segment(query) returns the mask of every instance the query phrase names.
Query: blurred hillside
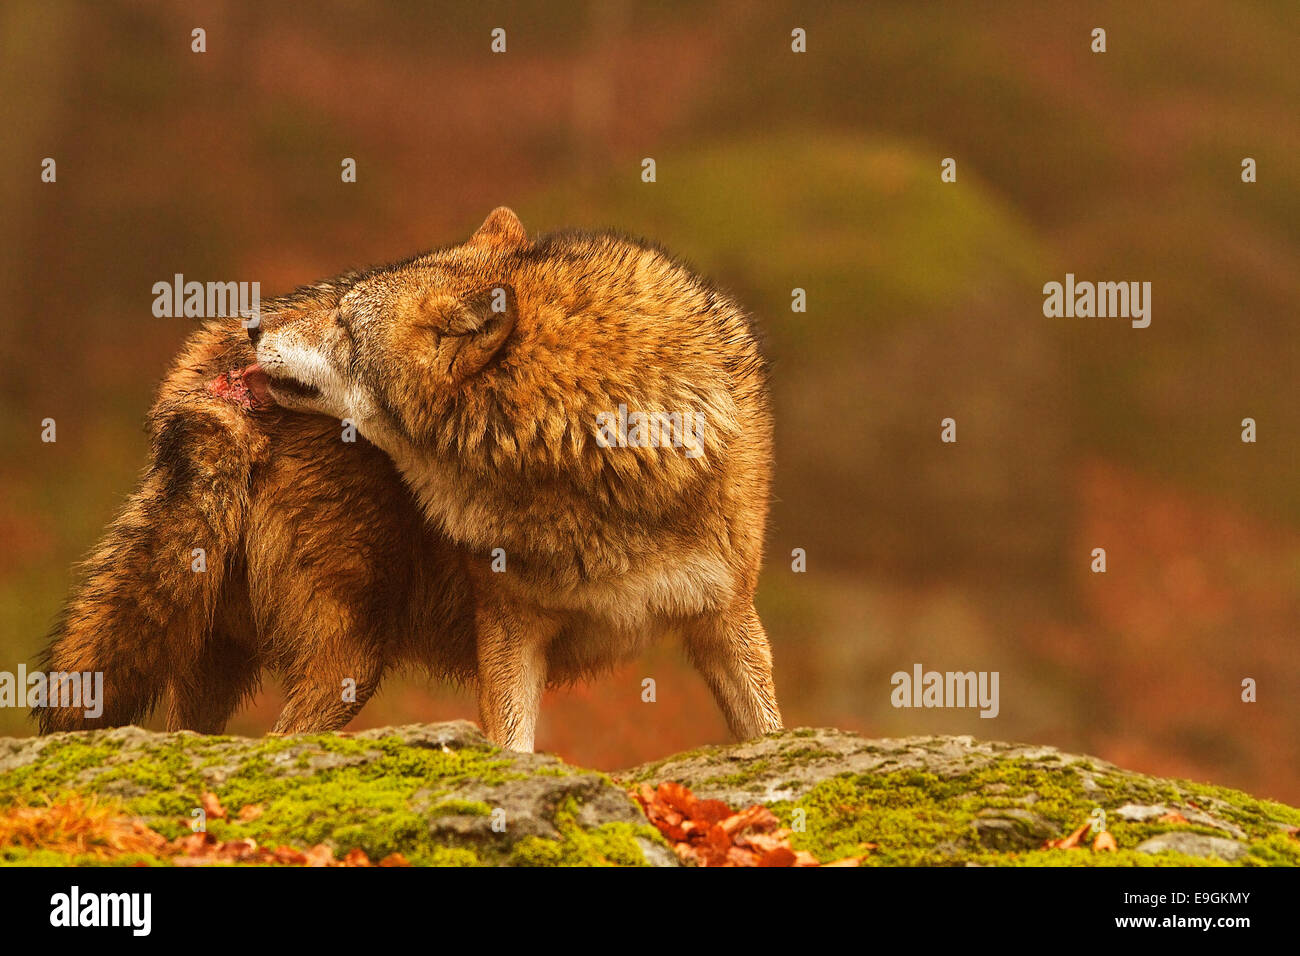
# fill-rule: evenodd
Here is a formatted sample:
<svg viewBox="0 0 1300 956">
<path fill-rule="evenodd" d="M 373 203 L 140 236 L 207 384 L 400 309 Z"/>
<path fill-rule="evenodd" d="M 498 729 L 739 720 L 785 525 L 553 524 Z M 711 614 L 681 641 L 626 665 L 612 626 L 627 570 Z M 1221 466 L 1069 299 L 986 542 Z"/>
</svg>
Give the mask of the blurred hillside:
<svg viewBox="0 0 1300 956">
<path fill-rule="evenodd" d="M 332 273 L 462 239 L 495 204 L 513 205 L 531 230 L 606 225 L 654 238 L 729 288 L 760 317 L 768 338 L 777 400 L 778 472 L 760 609 L 772 637 L 787 723 L 857 728 L 875 736 L 953 732 L 1050 743 L 1160 774 L 1212 780 L 1294 803 L 1300 799 L 1300 485 L 1297 476 L 1300 255 L 1300 76 L 1294 68 L 1300 13 L 1293 3 L 1030 4 L 784 3 L 396 4 L 53 4 L 0 7 L 5 135 L 0 141 L 4 369 L 0 405 L 0 670 L 32 658 L 73 579 L 71 572 L 131 488 L 146 453 L 140 426 L 155 383 L 191 326 L 150 315 L 152 283 L 172 276 L 259 281 L 268 295 Z M 581 764 L 615 768 L 726 736 L 704 686 L 667 646 L 594 685 L 551 696 L 538 743 Z M 892 709 L 888 675 L 919 661 L 928 668 L 1001 671 L 1001 715 Z M 1069 272 L 1082 279 L 1151 281 L 1152 323 L 1042 317 L 1042 285 Z M 357 726 L 474 715 L 469 694 L 397 680 L 361 714 Z M 265 731 L 277 707 L 272 687 L 233 729 Z M 0 710 L 0 733 L 30 733 L 22 711 Z M 958 444 L 938 442 L 940 419 L 958 420 Z M 642 677 L 657 677 L 658 704 L 640 703 Z M 58 184 L 38 181 L 44 156 L 58 159 Z M 1109 572 L 1089 573 L 1092 548 L 1107 548 Z M 489 53 L 489 31 L 507 29 L 508 53 Z M 1259 161 L 1259 183 L 1240 182 L 1242 157 Z M 808 54 L 790 53 L 792 27 L 807 29 Z M 42 418 L 58 420 L 59 442 L 39 442 Z M 1259 680 L 1259 702 L 1240 702 L 1242 678 Z M 1093 27 L 1107 29 L 1108 53 L 1089 52 Z M 357 159 L 358 182 L 340 183 L 342 157 Z M 193 27 L 206 28 L 208 53 L 189 52 Z M 1259 443 L 1240 442 L 1240 421 L 1259 422 Z M 957 159 L 957 183 L 939 182 L 942 158 Z M 791 549 L 807 549 L 808 572 L 791 573 Z M 808 312 L 790 311 L 793 288 L 807 289 Z M 657 183 L 640 182 L 645 156 L 657 160 Z"/>
</svg>

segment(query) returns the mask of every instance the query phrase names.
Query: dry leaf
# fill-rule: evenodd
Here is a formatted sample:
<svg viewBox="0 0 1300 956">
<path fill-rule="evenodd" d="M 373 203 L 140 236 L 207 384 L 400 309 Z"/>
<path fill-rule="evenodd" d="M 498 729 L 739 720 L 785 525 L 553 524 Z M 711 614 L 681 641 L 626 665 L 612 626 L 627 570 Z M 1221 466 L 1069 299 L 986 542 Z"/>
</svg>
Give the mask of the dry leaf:
<svg viewBox="0 0 1300 956">
<path fill-rule="evenodd" d="M 790 843 L 792 834 L 767 807 L 756 805 L 735 812 L 723 801 L 698 798 L 679 782 L 667 781 L 655 787 L 644 784 L 630 792 L 649 820 L 671 844 L 679 859 L 698 866 L 765 867 L 818 866 L 820 862 L 808 851 L 795 851 Z M 835 862 L 840 866 L 859 865 L 861 856 Z M 865 849 L 874 849 L 876 844 L 862 844 Z"/>
<path fill-rule="evenodd" d="M 222 806 L 214 793 L 204 792 L 201 796 L 201 805 L 205 814 L 208 819 L 225 819 L 227 815 L 226 811 Z"/>
<path fill-rule="evenodd" d="M 1092 826 L 1091 822 L 1084 824 L 1065 838 L 1063 839 L 1046 841 L 1044 845 L 1044 849 L 1061 849 L 1066 850 L 1076 848 L 1080 846 L 1080 842 L 1084 835 Z"/>
<path fill-rule="evenodd" d="M 1094 852 L 1110 851 L 1113 852 L 1118 850 L 1117 844 L 1112 834 L 1107 830 L 1103 830 L 1097 834 L 1092 847 Z"/>
<path fill-rule="evenodd" d="M 307 867 L 323 867 L 331 865 L 334 861 L 334 855 L 332 849 L 324 844 L 319 844 L 305 851 L 306 861 Z"/>
<path fill-rule="evenodd" d="M 788 867 L 793 866 L 795 859 L 795 852 L 786 846 L 775 846 L 763 853 L 757 865 L 761 867 Z"/>
</svg>

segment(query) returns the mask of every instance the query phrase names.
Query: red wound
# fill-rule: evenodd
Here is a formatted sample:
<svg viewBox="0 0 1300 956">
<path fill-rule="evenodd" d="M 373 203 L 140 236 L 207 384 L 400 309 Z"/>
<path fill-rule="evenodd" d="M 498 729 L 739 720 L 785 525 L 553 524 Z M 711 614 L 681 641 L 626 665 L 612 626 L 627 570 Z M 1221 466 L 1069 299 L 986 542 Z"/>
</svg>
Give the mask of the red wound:
<svg viewBox="0 0 1300 956">
<path fill-rule="evenodd" d="M 267 376 L 258 364 L 244 369 L 221 373 L 208 384 L 208 389 L 217 397 L 251 410 L 274 404 L 269 394 Z"/>
</svg>

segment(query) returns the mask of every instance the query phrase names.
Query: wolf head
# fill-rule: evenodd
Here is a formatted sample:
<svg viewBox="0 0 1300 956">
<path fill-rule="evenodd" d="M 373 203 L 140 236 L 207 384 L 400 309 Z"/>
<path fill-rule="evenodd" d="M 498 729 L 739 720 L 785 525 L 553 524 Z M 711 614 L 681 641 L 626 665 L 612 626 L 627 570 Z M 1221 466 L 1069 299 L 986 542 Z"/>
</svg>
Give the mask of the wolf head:
<svg viewBox="0 0 1300 956">
<path fill-rule="evenodd" d="M 258 362 L 244 377 L 254 395 L 284 407 L 351 420 L 362 434 L 390 452 L 416 441 L 426 422 L 436 415 L 436 406 L 497 358 L 514 330 L 518 307 L 511 284 L 512 260 L 528 247 L 528 237 L 517 215 L 505 207 L 494 210 L 466 243 L 360 275 L 334 307 L 269 312 L 249 333 Z"/>
</svg>

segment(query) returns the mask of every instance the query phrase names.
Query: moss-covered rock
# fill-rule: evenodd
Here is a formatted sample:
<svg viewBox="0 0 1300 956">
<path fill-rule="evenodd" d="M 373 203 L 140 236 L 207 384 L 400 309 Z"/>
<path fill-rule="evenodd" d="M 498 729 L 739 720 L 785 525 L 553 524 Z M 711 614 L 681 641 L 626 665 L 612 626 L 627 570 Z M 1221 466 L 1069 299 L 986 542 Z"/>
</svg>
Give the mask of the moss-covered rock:
<svg viewBox="0 0 1300 956">
<path fill-rule="evenodd" d="M 832 729 L 797 729 L 734 746 L 705 748 L 644 765 L 618 776 L 626 784 L 676 779 L 704 798 L 721 799 L 734 806 L 764 803 L 794 832 L 791 843 L 825 861 L 862 854 L 863 844 L 875 844 L 863 863 L 878 865 L 1191 866 L 1236 865 L 1300 865 L 1300 810 L 1222 787 L 1153 777 L 1127 771 L 1099 759 L 1060 752 L 1056 748 L 981 741 L 968 736 L 871 739 Z M 1047 840 L 1062 839 L 1092 819 L 1104 824 L 1119 846 L 1117 851 L 1043 849 Z"/>
<path fill-rule="evenodd" d="M 492 747 L 472 723 L 455 722 L 381 729 L 353 735 L 327 734 L 257 739 L 148 732 L 132 727 L 27 739 L 0 739 L 0 808 L 62 800 L 73 794 L 111 801 L 167 837 L 185 835 L 200 808 L 203 792 L 214 792 L 229 818 L 206 818 L 207 831 L 219 840 L 251 838 L 262 844 L 304 847 L 325 842 L 340 855 L 359 847 L 374 861 L 399 852 L 413 865 L 568 864 L 605 865 L 676 865 L 677 860 L 626 794 L 602 774 L 569 767 L 554 757 L 502 752 Z M 0 861 L 22 864 L 88 862 L 15 847 L 0 847 Z M 241 821 L 238 812 L 249 805 L 260 808 L 255 818 Z"/>
<path fill-rule="evenodd" d="M 340 734 L 257 739 L 152 733 L 130 728 L 0 741 L 0 810 L 66 800 L 73 795 L 112 806 L 170 838 L 187 834 L 205 793 L 215 793 L 228 818 L 206 820 L 208 832 L 219 840 L 254 839 L 259 845 L 332 846 L 339 856 L 360 847 L 373 861 L 398 852 L 417 865 L 678 865 L 678 860 L 624 791 L 637 783 L 677 780 L 702 797 L 723 799 L 734 807 L 767 804 L 793 832 L 792 844 L 825 862 L 866 853 L 865 863 L 884 865 L 1300 865 L 1299 810 L 1220 787 L 1150 777 L 1052 748 L 977 741 L 967 736 L 872 740 L 836 730 L 792 730 L 745 743 L 684 753 L 610 777 L 570 766 L 551 756 L 499 752 L 468 722 L 452 722 Z M 1119 846 L 1113 853 L 1042 848 L 1101 816 Z M 0 863 L 60 866 L 105 860 L 16 845 L 0 847 Z M 166 862 L 136 855 L 110 858 L 113 863 Z"/>
</svg>

